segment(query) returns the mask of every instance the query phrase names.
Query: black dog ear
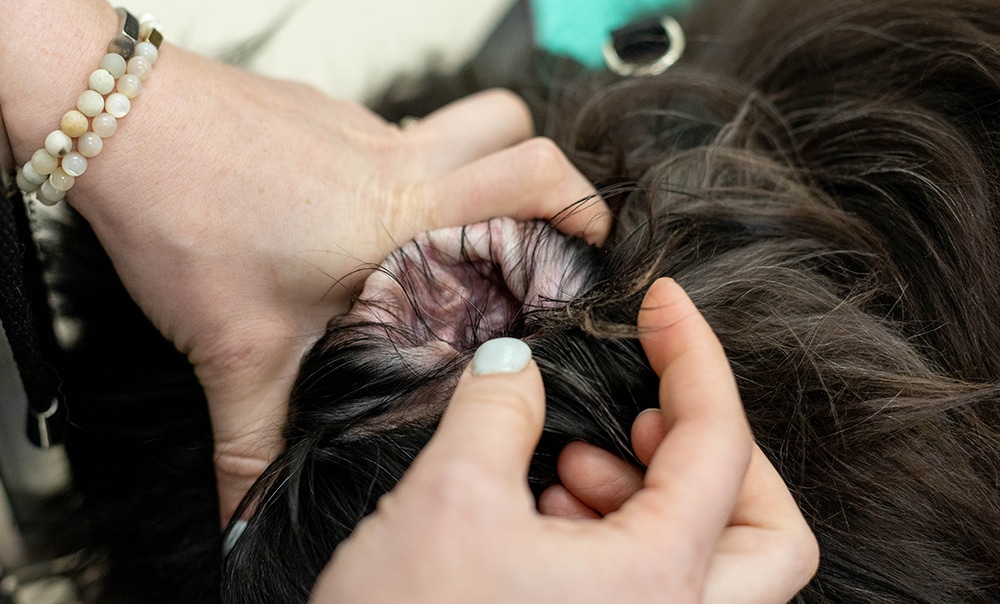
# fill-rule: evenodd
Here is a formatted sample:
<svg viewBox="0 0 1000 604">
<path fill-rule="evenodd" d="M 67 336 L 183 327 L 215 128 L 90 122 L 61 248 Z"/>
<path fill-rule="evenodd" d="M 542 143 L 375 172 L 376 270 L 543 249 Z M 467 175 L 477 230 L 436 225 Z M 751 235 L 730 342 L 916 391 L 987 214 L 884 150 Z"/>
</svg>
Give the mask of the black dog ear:
<svg viewBox="0 0 1000 604">
<path fill-rule="evenodd" d="M 581 240 L 567 238 L 542 222 L 519 223 L 507 217 L 473 225 L 427 232 L 393 253 L 377 272 L 369 278 L 351 314 L 354 320 L 387 326 L 389 337 L 403 339 L 395 344 L 406 347 L 443 345 L 457 351 L 471 350 L 488 339 L 505 335 L 514 335 L 526 312 L 535 309 L 561 306 L 588 286 L 585 276 L 578 271 L 577 255 L 595 251 Z"/>
</svg>

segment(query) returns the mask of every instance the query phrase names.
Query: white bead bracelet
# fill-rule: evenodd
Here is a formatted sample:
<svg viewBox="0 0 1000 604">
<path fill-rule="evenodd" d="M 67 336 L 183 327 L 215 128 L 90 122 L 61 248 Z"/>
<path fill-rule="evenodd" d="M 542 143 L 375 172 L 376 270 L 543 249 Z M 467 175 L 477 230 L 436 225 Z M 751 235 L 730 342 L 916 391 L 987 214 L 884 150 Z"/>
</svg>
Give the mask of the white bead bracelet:
<svg viewBox="0 0 1000 604">
<path fill-rule="evenodd" d="M 150 14 L 137 19 L 123 8 L 117 8 L 122 29 L 109 44 L 108 51 L 88 80 L 89 88 L 78 97 L 76 108 L 64 113 L 59 129 L 52 132 L 46 137 L 44 144 L 18 172 L 16 178 L 17 185 L 25 194 L 34 193 L 39 201 L 47 205 L 54 205 L 63 199 L 78 177 L 86 171 L 88 160 L 101 152 L 104 139 L 113 135 L 117 129 L 117 121 L 127 115 L 131 107 L 131 102 L 141 91 L 142 83 L 150 76 L 152 67 L 158 58 L 158 49 L 163 40 L 158 23 Z"/>
</svg>

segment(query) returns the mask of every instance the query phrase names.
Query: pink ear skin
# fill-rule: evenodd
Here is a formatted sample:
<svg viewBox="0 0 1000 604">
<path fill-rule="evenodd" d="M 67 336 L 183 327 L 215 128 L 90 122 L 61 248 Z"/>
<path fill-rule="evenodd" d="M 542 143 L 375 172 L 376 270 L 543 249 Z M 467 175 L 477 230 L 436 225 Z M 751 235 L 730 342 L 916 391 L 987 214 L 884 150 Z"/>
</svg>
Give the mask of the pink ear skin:
<svg viewBox="0 0 1000 604">
<path fill-rule="evenodd" d="M 362 293 L 348 317 L 353 320 L 400 327 L 409 338 L 396 344 L 411 347 L 432 343 L 437 347 L 444 344 L 455 350 L 473 349 L 480 342 L 503 335 L 524 309 L 559 306 L 578 294 L 585 285 L 583 272 L 575 270 L 580 255 L 592 249 L 581 241 L 568 238 L 541 221 L 521 223 L 509 218 L 497 218 L 465 227 L 441 229 L 424 233 L 392 254 L 384 264 L 367 279 Z"/>
</svg>

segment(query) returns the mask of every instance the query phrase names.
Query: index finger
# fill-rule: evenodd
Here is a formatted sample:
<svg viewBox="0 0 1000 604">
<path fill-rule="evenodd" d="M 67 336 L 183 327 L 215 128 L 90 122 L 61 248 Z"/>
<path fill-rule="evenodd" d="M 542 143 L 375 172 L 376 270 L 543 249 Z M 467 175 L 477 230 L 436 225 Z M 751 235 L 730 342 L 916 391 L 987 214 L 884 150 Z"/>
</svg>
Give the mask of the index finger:
<svg viewBox="0 0 1000 604">
<path fill-rule="evenodd" d="M 611 229 L 611 215 L 608 207 L 589 180 L 574 167 L 554 142 L 547 138 L 537 137 L 477 160 L 426 184 L 427 223 L 438 227 L 468 224 L 499 216 L 509 216 L 519 220 L 550 219 L 558 230 L 570 235 L 578 235 L 595 244 L 603 243 Z"/>
<path fill-rule="evenodd" d="M 534 130 L 531 113 L 526 103 L 511 91 L 492 88 L 455 101 L 437 110 L 405 129 L 404 138 L 413 150 L 422 166 L 424 177 L 436 177 L 457 169 L 467 164 L 528 139 L 533 136 Z"/>
<path fill-rule="evenodd" d="M 626 522 L 634 522 L 642 534 L 676 543 L 687 536 L 695 539 L 699 561 L 706 563 L 736 503 L 751 456 L 753 443 L 734 378 L 723 348 L 705 320 L 680 286 L 671 279 L 660 279 L 650 288 L 639 314 L 640 339 L 653 368 L 660 377 L 659 397 L 667 432 L 647 470 L 645 487 L 622 508 Z M 656 531 L 656 527 L 669 532 L 666 536 Z"/>
</svg>

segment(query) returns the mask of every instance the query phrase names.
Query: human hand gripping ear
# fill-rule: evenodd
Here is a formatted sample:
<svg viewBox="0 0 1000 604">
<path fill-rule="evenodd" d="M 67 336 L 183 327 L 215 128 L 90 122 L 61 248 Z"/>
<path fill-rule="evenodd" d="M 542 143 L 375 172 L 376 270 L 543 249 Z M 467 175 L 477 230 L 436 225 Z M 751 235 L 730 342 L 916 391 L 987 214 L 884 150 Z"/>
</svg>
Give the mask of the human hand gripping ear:
<svg viewBox="0 0 1000 604">
<path fill-rule="evenodd" d="M 498 344 L 504 373 L 463 375 L 437 432 L 402 480 L 339 548 L 314 589 L 313 602 L 520 602 L 524 601 L 625 602 L 786 602 L 812 577 L 818 558 L 816 542 L 779 477 L 755 450 L 726 357 L 713 333 L 682 290 L 670 280 L 660 280 L 649 291 L 639 320 L 648 357 L 661 377 L 661 417 L 646 414 L 636 425 L 635 443 L 648 468 L 641 485 L 623 483 L 618 495 L 610 498 L 605 490 L 574 508 L 590 518 L 578 519 L 539 514 L 527 485 L 525 474 L 544 421 L 544 391 L 539 372 L 523 343 Z M 592 512 L 606 505 L 602 518 Z"/>
<path fill-rule="evenodd" d="M 194 55 L 163 43 L 153 73 L 125 119 L 66 197 L 95 230 L 132 296 L 160 331 L 191 359 L 208 397 L 214 434 L 222 518 L 228 519 L 245 492 L 281 446 L 280 430 L 286 416 L 288 395 L 303 352 L 319 336 L 330 317 L 345 310 L 367 270 L 419 232 L 507 215 L 523 219 L 556 217 L 569 205 L 596 192 L 549 140 L 533 138 L 531 118 L 524 103 L 508 92 L 490 91 L 456 103 L 403 131 L 357 104 L 333 99 L 305 86 L 265 78 Z M 0 4 L 0 106 L 17 162 L 23 165 L 73 105 L 118 27 L 118 15 L 102 0 L 27 0 Z M 601 200 L 595 197 L 557 221 L 557 228 L 601 242 L 611 221 Z M 47 23 L 44 39 L 27 39 L 38 23 Z"/>
<path fill-rule="evenodd" d="M 552 217 L 558 229 L 600 243 L 610 230 L 610 214 L 593 187 L 548 139 L 533 138 L 530 117 L 523 102 L 508 91 L 488 91 L 457 102 L 402 131 L 357 105 L 318 97 L 316 111 L 330 114 L 312 129 L 326 140 L 330 175 L 316 178 L 324 191 L 268 194 L 252 213 L 234 212 L 224 222 L 242 224 L 241 234 L 226 238 L 225 249 L 207 258 L 199 251 L 207 275 L 191 285 L 195 295 L 214 294 L 214 303 L 206 299 L 202 307 L 226 311 L 209 328 L 181 334 L 189 325 L 186 304 L 176 307 L 182 314 L 162 322 L 176 327 L 171 336 L 193 360 L 209 398 L 215 435 L 221 511 L 224 522 L 280 446 L 279 430 L 285 418 L 287 397 L 303 351 L 320 335 L 330 317 L 348 309 L 349 300 L 371 268 L 395 248 L 424 230 L 472 223 L 502 214 L 523 219 Z M 563 212 L 568 206 L 588 197 L 579 207 Z M 306 169 L 307 174 L 321 174 L 323 167 Z M 308 140 L 309 133 L 299 132 L 300 140 Z"/>
</svg>

